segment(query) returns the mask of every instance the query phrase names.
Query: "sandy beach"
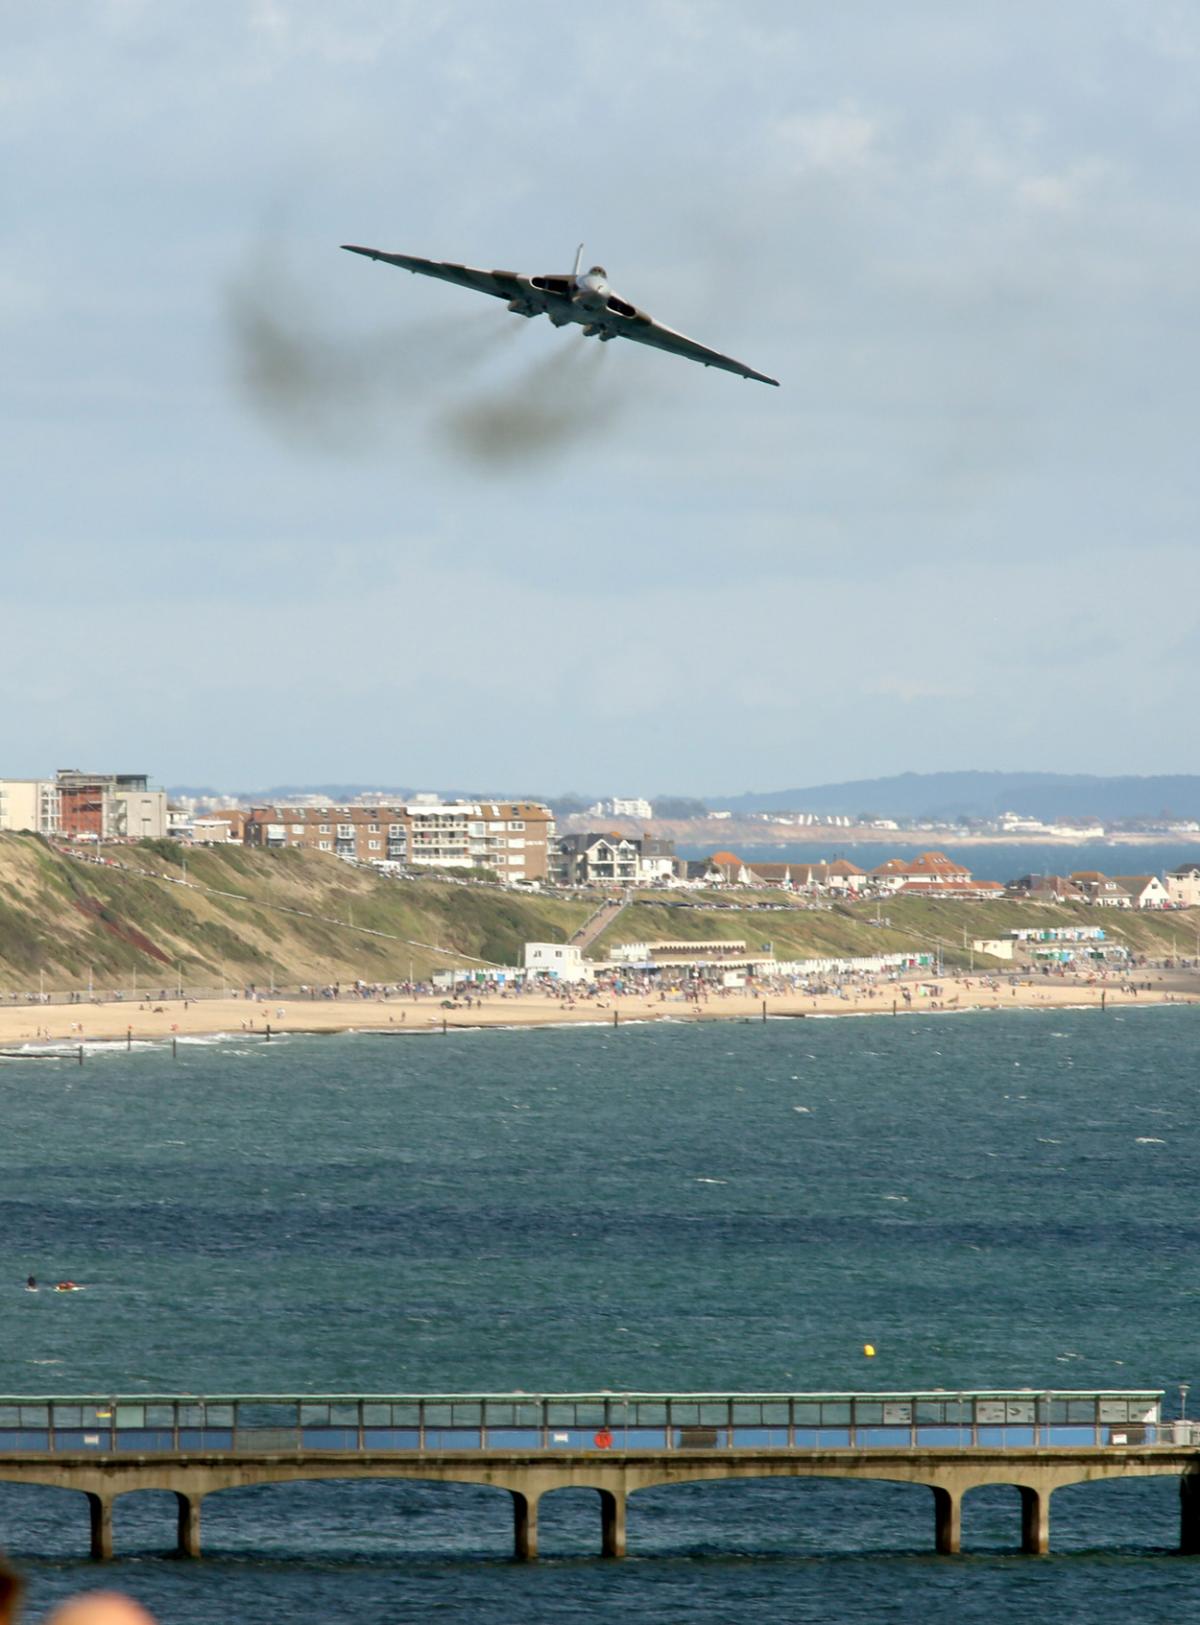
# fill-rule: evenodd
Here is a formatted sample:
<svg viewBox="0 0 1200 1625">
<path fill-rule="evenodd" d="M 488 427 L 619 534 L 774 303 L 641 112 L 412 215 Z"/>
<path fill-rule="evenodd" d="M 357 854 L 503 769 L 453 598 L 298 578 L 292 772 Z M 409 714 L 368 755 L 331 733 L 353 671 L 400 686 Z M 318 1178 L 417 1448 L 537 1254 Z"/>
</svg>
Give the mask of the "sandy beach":
<svg viewBox="0 0 1200 1625">
<path fill-rule="evenodd" d="M 179 1037 L 256 1035 L 361 1031 L 406 1035 L 495 1026 L 537 1026 L 655 1021 L 715 1021 L 781 1018 L 906 1014 L 939 1011 L 1144 1006 L 1168 1003 L 1200 1003 L 1200 976 L 1161 978 L 1158 971 L 1144 971 L 1134 990 L 1115 980 L 1091 983 L 1037 977 L 991 983 L 985 978 L 966 976 L 882 984 L 815 996 L 795 992 L 743 991 L 713 994 L 698 1005 L 678 995 L 637 994 L 570 999 L 539 995 L 486 996 L 445 1009 L 438 997 L 334 1000 L 278 997 L 254 1001 L 243 998 L 17 1006 L 0 1009 L 0 1051 L 29 1045 L 154 1040 L 166 1042 Z"/>
</svg>

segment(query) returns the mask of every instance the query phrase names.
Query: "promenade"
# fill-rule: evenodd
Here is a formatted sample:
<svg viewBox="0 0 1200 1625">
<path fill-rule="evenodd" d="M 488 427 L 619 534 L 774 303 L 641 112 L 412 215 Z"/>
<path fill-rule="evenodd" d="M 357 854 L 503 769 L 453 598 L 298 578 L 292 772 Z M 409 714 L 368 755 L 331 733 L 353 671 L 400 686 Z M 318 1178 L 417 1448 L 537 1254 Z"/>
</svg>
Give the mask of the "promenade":
<svg viewBox="0 0 1200 1625">
<path fill-rule="evenodd" d="M 702 1481 L 793 1478 L 890 1481 L 924 1486 L 932 1492 L 933 1546 L 944 1555 L 960 1551 L 963 1498 L 984 1485 L 1014 1485 L 1021 1494 L 1020 1547 L 1031 1555 L 1049 1551 L 1051 1495 L 1066 1485 L 1118 1478 L 1177 1477 L 1180 1485 L 1180 1550 L 1200 1552 L 1200 1428 L 1163 1419 L 1159 1391 L 990 1390 L 966 1392 L 819 1394 L 530 1394 L 391 1396 L 12 1396 L 0 1398 L 0 1480 L 75 1490 L 88 1499 L 91 1555 L 100 1561 L 113 1557 L 113 1503 L 120 1495 L 163 1490 L 176 1495 L 178 1552 L 199 1557 L 202 1500 L 225 1489 L 308 1480 L 405 1479 L 490 1486 L 512 1497 L 514 1556 L 531 1560 L 538 1552 L 538 1508 L 545 1496 L 566 1488 L 589 1488 L 597 1493 L 602 1554 L 624 1557 L 628 1498 L 641 1489 Z"/>
</svg>

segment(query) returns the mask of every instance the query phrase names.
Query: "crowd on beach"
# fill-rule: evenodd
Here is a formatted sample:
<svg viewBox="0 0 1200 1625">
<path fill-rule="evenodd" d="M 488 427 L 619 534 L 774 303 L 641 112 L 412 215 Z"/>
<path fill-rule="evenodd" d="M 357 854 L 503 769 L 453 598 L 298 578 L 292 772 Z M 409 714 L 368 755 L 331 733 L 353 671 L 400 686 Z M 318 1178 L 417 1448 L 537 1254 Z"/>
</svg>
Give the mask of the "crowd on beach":
<svg viewBox="0 0 1200 1625">
<path fill-rule="evenodd" d="M 307 1032 L 371 1031 L 395 1034 L 448 1031 L 455 1027 L 528 1026 L 595 1021 L 708 1020 L 980 1010 L 1200 1002 L 1200 960 L 1142 959 L 1083 967 L 1053 965 L 973 972 L 939 967 L 825 970 L 818 974 L 703 975 L 686 966 L 608 969 L 591 982 L 565 983 L 546 978 L 461 974 L 456 980 L 377 982 L 361 979 L 281 989 L 250 986 L 198 996 L 195 990 L 158 990 L 135 1001 L 105 995 L 56 1001 L 34 994 L 0 1005 L 0 1044 L 69 1046 L 80 1053 L 91 1042 L 164 1041 L 239 1033 L 265 1039 Z M 12 1058 L 13 1051 L 0 1049 L 0 1060 Z"/>
</svg>

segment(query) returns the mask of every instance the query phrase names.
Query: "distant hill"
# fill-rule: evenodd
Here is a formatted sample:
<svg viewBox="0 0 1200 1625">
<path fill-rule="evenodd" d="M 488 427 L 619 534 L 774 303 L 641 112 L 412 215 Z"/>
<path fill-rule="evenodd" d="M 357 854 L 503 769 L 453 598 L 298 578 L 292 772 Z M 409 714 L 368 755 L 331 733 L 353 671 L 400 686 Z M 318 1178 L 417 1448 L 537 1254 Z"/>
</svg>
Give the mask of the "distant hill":
<svg viewBox="0 0 1200 1625">
<path fill-rule="evenodd" d="M 739 812 L 800 810 L 822 813 L 941 820 L 963 817 L 989 818 L 1010 810 L 1047 820 L 1062 818 L 1092 818 L 1103 821 L 1161 817 L 1200 818 L 1200 775 L 1103 776 L 971 771 L 923 774 L 909 773 L 888 777 L 721 798 L 707 797 L 709 806 Z"/>
</svg>

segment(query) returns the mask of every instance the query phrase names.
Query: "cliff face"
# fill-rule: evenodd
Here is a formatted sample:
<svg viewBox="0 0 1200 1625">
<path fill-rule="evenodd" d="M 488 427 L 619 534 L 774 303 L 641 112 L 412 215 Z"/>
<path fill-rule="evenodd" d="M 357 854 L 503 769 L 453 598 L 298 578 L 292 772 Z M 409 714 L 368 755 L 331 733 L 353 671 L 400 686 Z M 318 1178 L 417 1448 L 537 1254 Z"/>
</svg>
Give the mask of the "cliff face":
<svg viewBox="0 0 1200 1625">
<path fill-rule="evenodd" d="M 129 987 L 134 976 L 141 985 L 235 986 L 243 983 L 399 980 L 457 963 L 518 964 L 525 940 L 565 940 L 590 911 L 586 903 L 545 899 L 438 880 L 396 881 L 352 868 L 336 858 L 296 851 L 266 852 L 238 848 L 186 850 L 167 842 L 110 847 L 72 857 L 34 836 L 0 835 L 0 995 L 87 987 Z"/>
<path fill-rule="evenodd" d="M 556 898 L 429 878 L 399 881 L 350 867 L 335 857 L 296 850 L 186 849 L 167 842 L 111 847 L 73 857 L 36 837 L 0 834 L 0 997 L 76 989 L 194 987 L 402 980 L 444 968 L 520 964 L 525 941 L 565 941 L 594 911 L 596 899 Z M 968 964 L 971 937 L 1000 937 L 1015 926 L 1102 925 L 1109 937 L 1149 956 L 1200 956 L 1200 911 L 1131 912 L 1009 900 L 988 903 L 907 898 L 814 908 L 778 890 L 713 894 L 643 893 L 610 924 L 588 953 L 600 961 L 620 942 L 743 941 L 752 953 L 769 946 L 777 960 L 909 951 L 941 952 L 947 966 Z"/>
</svg>

